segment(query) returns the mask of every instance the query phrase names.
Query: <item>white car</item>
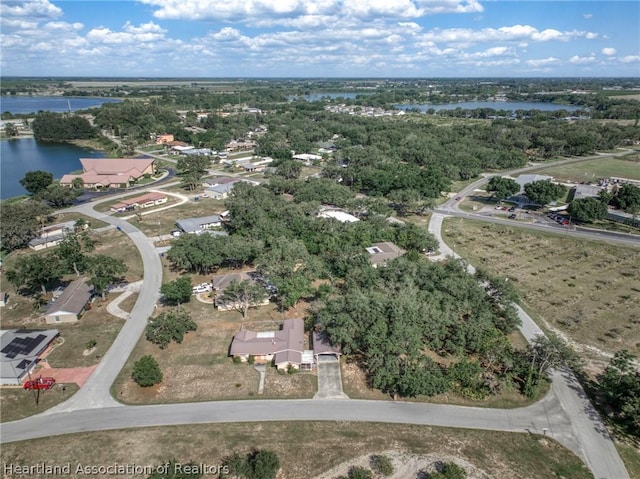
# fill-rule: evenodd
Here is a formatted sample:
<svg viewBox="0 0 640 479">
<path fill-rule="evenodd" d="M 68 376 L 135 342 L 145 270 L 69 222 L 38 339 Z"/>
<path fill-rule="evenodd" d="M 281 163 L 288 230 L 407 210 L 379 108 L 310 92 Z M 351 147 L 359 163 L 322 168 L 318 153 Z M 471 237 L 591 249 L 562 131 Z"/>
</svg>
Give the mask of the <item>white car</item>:
<svg viewBox="0 0 640 479">
<path fill-rule="evenodd" d="M 211 286 L 207 287 L 200 285 L 198 285 L 192 289 L 193 293 L 193 294 L 197 294 L 204 293 L 211 291 Z"/>
</svg>

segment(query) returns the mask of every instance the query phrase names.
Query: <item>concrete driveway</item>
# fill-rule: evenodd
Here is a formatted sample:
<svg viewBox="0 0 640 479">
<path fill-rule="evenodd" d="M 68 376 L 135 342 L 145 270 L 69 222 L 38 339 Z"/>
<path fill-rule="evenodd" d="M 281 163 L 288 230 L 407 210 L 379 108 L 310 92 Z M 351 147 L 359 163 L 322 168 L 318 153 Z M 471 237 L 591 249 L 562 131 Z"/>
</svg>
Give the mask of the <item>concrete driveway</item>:
<svg viewBox="0 0 640 479">
<path fill-rule="evenodd" d="M 343 393 L 342 386 L 341 373 L 339 360 L 331 358 L 331 359 L 320 356 L 320 360 L 318 363 L 317 376 L 318 374 L 318 392 L 315 394 L 314 399 L 348 399 L 347 395 Z"/>
</svg>

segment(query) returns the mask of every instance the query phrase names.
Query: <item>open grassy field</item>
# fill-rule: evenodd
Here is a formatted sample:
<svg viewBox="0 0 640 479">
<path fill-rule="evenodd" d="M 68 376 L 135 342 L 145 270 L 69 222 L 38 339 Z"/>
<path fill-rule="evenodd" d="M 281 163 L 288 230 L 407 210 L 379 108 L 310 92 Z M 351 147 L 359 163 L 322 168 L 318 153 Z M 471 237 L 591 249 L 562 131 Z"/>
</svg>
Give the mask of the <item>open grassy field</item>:
<svg viewBox="0 0 640 479">
<path fill-rule="evenodd" d="M 63 391 L 62 384 L 56 384 L 53 388 L 47 391 L 41 391 L 38 397 L 36 391 L 31 391 L 20 388 L 13 388 L 3 387 L 0 391 L 0 422 L 4 422 L 16 420 L 43 412 L 68 399 L 80 388 L 75 384 L 66 384 Z"/>
<path fill-rule="evenodd" d="M 596 181 L 600 178 L 619 177 L 640 180 L 640 154 L 636 153 L 623 158 L 613 158 L 609 157 L 582 162 L 557 166 L 550 165 L 548 168 L 538 170 L 536 174 L 548 175 L 560 180 L 575 182 L 583 182 Z"/>
<path fill-rule="evenodd" d="M 443 234 L 448 244 L 455 245 L 455 250 L 475 266 L 484 267 L 495 274 L 507 277 L 516 284 L 521 294 L 523 305 L 541 324 L 558 330 L 583 347 L 577 347 L 587 356 L 600 350 L 610 353 L 622 349 L 627 349 L 637 355 L 640 349 L 640 250 L 598 242 L 588 242 L 558 235 L 526 231 L 515 228 L 458 219 L 446 219 Z"/>
<path fill-rule="evenodd" d="M 2 458 L 4 463 L 29 465 L 39 463 L 50 465 L 72 463 L 72 471 L 78 463 L 89 465 L 134 464 L 155 466 L 173 459 L 183 464 L 191 462 L 217 466 L 232 452 L 248 452 L 253 449 L 268 449 L 277 453 L 281 464 L 279 479 L 313 478 L 344 462 L 349 462 L 365 454 L 396 452 L 431 455 L 444 458 L 458 458 L 478 468 L 483 474 L 468 477 L 492 477 L 504 479 L 592 478 L 591 474 L 576 456 L 552 440 L 537 435 L 403 425 L 345 422 L 271 422 L 263 423 L 198 425 L 85 433 L 23 442 L 3 444 Z"/>
</svg>

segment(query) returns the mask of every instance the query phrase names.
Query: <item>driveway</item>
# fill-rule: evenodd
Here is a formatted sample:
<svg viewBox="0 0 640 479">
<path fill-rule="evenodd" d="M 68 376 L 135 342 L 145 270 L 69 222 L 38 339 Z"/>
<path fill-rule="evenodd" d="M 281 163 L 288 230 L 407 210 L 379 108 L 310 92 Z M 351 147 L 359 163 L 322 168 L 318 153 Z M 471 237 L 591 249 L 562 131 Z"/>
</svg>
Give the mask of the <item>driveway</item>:
<svg viewBox="0 0 640 479">
<path fill-rule="evenodd" d="M 315 394 L 314 399 L 348 399 L 347 395 L 343 393 L 342 386 L 341 373 L 339 360 L 331 358 L 332 359 L 320 357 L 317 370 L 318 380 L 318 392 Z"/>
<path fill-rule="evenodd" d="M 60 383 L 65 384 L 74 383 L 81 387 L 83 386 L 96 367 L 96 366 L 69 368 L 53 368 L 44 361 L 39 364 L 43 367 L 33 374 L 34 378 L 38 376 L 47 377 L 53 377 L 56 379 L 56 383 Z"/>
</svg>

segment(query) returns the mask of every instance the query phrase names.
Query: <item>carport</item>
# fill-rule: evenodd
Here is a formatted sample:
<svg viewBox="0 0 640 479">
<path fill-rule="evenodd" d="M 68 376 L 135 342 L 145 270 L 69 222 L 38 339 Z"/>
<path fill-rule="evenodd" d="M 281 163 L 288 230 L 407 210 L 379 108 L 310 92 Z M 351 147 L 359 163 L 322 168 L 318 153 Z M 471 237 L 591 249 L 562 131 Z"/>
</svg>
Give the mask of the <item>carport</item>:
<svg viewBox="0 0 640 479">
<path fill-rule="evenodd" d="M 313 353 L 315 357 L 316 363 L 325 362 L 338 362 L 342 353 L 341 352 L 339 347 L 331 345 L 325 332 L 315 331 L 313 333 Z"/>
</svg>

